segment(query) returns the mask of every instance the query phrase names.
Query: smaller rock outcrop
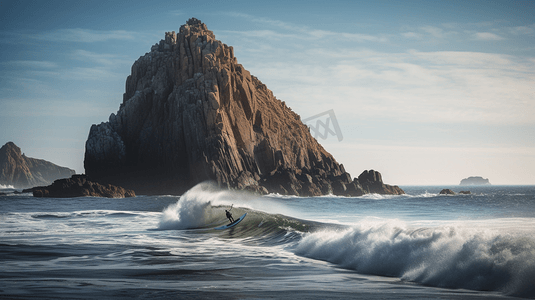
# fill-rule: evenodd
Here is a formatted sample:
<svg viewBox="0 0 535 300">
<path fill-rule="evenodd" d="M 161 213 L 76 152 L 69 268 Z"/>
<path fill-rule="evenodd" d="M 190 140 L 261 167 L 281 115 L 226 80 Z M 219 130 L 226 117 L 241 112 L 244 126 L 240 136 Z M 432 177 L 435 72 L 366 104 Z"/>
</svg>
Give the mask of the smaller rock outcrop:
<svg viewBox="0 0 535 300">
<path fill-rule="evenodd" d="M 468 185 L 490 185 L 489 179 L 486 179 L 479 176 L 473 176 L 461 180 L 460 184 L 461 186 Z"/>
<path fill-rule="evenodd" d="M 28 157 L 21 153 L 21 149 L 12 142 L 9 142 L 0 148 L 0 185 L 10 185 L 17 189 L 20 189 L 49 184 L 55 180 L 61 178 L 67 178 L 76 173 L 74 170 L 65 167 L 61 167 L 45 160 L 32 158 Z"/>
<path fill-rule="evenodd" d="M 370 170 L 369 171 L 365 171 L 359 175 L 358 179 L 358 183 L 366 190 L 370 193 L 384 194 L 395 195 L 401 195 L 406 193 L 402 189 L 397 186 L 388 185 L 383 183 L 382 176 L 378 171 Z"/>
<path fill-rule="evenodd" d="M 456 193 L 450 189 L 444 189 L 442 190 L 441 190 L 439 194 L 442 195 L 455 195 Z"/>
<path fill-rule="evenodd" d="M 370 170 L 364 170 L 358 177 L 351 180 L 350 173 L 344 172 L 342 175 L 331 178 L 331 182 L 332 194 L 337 195 L 355 197 L 371 193 L 386 195 L 402 195 L 406 193 L 403 190 L 397 186 L 388 185 L 383 183 L 382 176 L 378 171 Z"/>
<path fill-rule="evenodd" d="M 98 197 L 116 198 L 135 197 L 134 191 L 125 189 L 121 187 L 108 184 L 104 185 L 91 181 L 84 175 L 74 175 L 70 178 L 55 180 L 50 186 L 37 187 L 30 189 L 33 193 L 33 197 L 42 197 L 65 198 L 89 196 Z"/>
<path fill-rule="evenodd" d="M 442 189 L 439 194 L 442 195 L 456 195 L 457 193 L 450 189 Z M 471 195 L 471 192 L 469 191 L 461 191 L 457 194 L 464 195 Z"/>
</svg>

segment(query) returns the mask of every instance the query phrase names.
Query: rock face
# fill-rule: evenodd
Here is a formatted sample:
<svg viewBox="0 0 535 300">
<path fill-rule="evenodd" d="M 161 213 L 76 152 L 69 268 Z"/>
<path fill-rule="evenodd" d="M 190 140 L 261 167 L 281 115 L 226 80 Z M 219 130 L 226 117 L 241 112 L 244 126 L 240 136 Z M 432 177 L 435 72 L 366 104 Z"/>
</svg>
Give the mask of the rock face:
<svg viewBox="0 0 535 300">
<path fill-rule="evenodd" d="M 444 189 L 442 190 L 441 190 L 439 194 L 442 195 L 455 195 L 455 192 L 450 189 Z"/>
<path fill-rule="evenodd" d="M 485 179 L 479 176 L 473 176 L 461 180 L 460 184 L 461 186 L 466 185 L 490 185 L 490 183 L 488 179 Z"/>
<path fill-rule="evenodd" d="M 12 142 L 9 142 L 0 148 L 0 185 L 11 185 L 16 188 L 27 188 L 42 185 L 46 185 L 51 183 L 56 179 L 69 177 L 75 173 L 74 170 L 67 168 L 58 166 L 50 162 L 44 160 L 26 157 L 24 154 L 21 154 L 21 149 Z"/>
<path fill-rule="evenodd" d="M 83 175 L 74 175 L 70 178 L 61 179 L 54 181 L 51 185 L 44 187 L 37 187 L 30 189 L 33 193 L 34 197 L 43 197 L 66 198 L 87 196 L 115 198 L 135 197 L 135 192 L 131 190 L 127 190 L 121 187 L 110 185 L 111 184 L 104 185 L 88 180 L 87 176 Z"/>
<path fill-rule="evenodd" d="M 87 142 L 84 163 L 86 174 L 100 182 L 108 182 L 134 189 L 139 194 L 181 194 L 199 182 L 213 180 L 221 187 L 249 190 L 261 193 L 274 192 L 297 195 L 316 195 L 332 193 L 357 195 L 372 191 L 391 192 L 391 188 L 376 179 L 361 185 L 360 180 L 353 180 L 344 169 L 312 136 L 297 114 L 275 97 L 269 89 L 237 62 L 232 48 L 215 39 L 214 34 L 199 20 L 193 18 L 180 28 L 179 33 L 167 32 L 162 40 L 133 64 L 131 73 L 126 80 L 126 91 L 117 114 L 111 114 L 109 121 L 91 127 Z"/>
</svg>

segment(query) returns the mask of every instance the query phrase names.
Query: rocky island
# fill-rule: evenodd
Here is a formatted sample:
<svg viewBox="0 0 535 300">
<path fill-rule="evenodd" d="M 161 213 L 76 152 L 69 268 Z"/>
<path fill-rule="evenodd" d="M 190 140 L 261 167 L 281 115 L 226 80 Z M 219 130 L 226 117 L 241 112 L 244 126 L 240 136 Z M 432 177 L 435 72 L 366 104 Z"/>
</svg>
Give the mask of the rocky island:
<svg viewBox="0 0 535 300">
<path fill-rule="evenodd" d="M 461 186 L 470 185 L 490 185 L 489 179 L 486 179 L 479 176 L 473 176 L 461 180 L 460 184 Z"/>
<path fill-rule="evenodd" d="M 74 170 L 65 167 L 61 167 L 45 160 L 27 157 L 21 151 L 21 149 L 12 142 L 9 142 L 0 148 L 0 184 L 8 186 L 12 186 L 16 189 L 21 189 L 28 188 L 40 185 L 48 185 L 57 179 L 70 177 L 71 175 L 76 174 Z"/>
<path fill-rule="evenodd" d="M 108 121 L 91 127 L 87 141 L 84 162 L 86 174 L 99 182 L 110 183 L 132 189 L 138 194 L 181 194 L 200 182 L 211 180 L 221 187 L 265 193 L 275 193 L 308 196 L 334 193 L 338 195 L 359 196 L 367 193 L 404 194 L 399 187 L 384 184 L 380 173 L 373 170 L 363 172 L 358 178 L 353 178 L 312 136 L 297 114 L 275 96 L 259 79 L 252 75 L 237 61 L 232 48 L 215 39 L 214 35 L 201 20 L 192 18 L 177 32 L 166 32 L 164 38 L 134 63 L 126 82 L 126 89 L 117 114 L 112 113 Z"/>
</svg>

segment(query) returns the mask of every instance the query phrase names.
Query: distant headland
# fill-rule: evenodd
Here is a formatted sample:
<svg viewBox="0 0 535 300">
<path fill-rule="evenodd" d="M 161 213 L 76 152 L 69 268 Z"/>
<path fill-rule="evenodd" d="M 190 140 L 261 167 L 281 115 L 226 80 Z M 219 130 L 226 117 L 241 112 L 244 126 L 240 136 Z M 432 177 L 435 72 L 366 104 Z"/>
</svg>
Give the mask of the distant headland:
<svg viewBox="0 0 535 300">
<path fill-rule="evenodd" d="M 460 184 L 461 186 L 472 185 L 490 185 L 489 179 L 486 179 L 482 177 L 478 176 L 473 176 L 461 180 Z"/>
<path fill-rule="evenodd" d="M 22 153 L 21 149 L 12 142 L 9 142 L 0 148 L 0 184 L 8 186 L 12 186 L 17 189 L 22 189 L 42 185 L 46 185 L 50 184 L 57 179 L 69 177 L 75 173 L 75 171 L 66 167 L 62 167 L 42 159 L 31 158 Z"/>
</svg>

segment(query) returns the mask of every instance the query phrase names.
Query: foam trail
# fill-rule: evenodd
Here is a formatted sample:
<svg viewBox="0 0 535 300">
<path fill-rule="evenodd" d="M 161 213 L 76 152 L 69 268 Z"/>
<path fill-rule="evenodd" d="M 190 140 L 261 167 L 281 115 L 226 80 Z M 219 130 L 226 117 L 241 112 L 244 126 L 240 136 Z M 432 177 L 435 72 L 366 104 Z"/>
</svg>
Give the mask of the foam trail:
<svg viewBox="0 0 535 300">
<path fill-rule="evenodd" d="M 399 221 L 390 221 L 382 224 L 361 224 L 343 231 L 325 231 L 308 234 L 296 245 L 295 252 L 300 255 L 331 262 L 346 268 L 353 269 L 361 273 L 397 277 L 407 280 L 440 287 L 500 291 L 516 296 L 535 297 L 535 238 L 531 235 L 513 235 L 487 230 L 474 230 L 468 227 L 457 226 L 411 229 Z"/>
</svg>

